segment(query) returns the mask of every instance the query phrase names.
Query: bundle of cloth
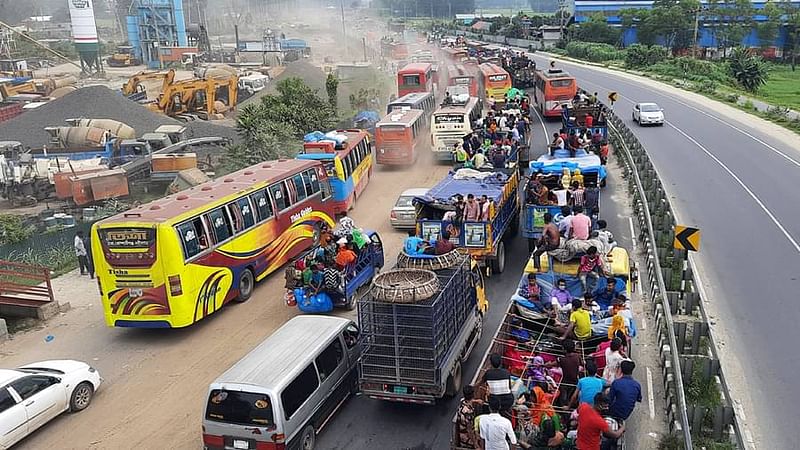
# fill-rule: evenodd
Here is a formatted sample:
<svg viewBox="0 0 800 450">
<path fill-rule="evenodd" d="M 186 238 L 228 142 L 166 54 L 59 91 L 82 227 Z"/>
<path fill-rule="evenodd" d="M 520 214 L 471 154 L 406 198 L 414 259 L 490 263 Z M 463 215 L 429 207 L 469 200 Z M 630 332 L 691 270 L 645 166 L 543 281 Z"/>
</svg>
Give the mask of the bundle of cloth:
<svg viewBox="0 0 800 450">
<path fill-rule="evenodd" d="M 594 246 L 598 251 L 601 256 L 606 255 L 611 250 L 610 246 L 606 244 L 598 239 L 592 238 L 587 240 L 571 239 L 567 240 L 562 238 L 558 248 L 548 252 L 548 255 L 561 262 L 567 262 L 585 254 L 590 247 Z M 610 272 L 610 267 L 604 257 L 604 268 L 606 272 Z"/>
</svg>

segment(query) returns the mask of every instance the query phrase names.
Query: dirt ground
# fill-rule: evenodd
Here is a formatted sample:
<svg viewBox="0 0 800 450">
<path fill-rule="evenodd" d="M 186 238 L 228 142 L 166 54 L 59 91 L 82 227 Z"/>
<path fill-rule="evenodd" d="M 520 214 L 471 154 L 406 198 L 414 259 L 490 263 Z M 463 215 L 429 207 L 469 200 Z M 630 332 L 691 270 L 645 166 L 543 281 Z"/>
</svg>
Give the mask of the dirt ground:
<svg viewBox="0 0 800 450">
<path fill-rule="evenodd" d="M 139 330 L 113 329 L 105 327 L 96 282 L 73 272 L 54 280 L 57 298 L 72 305 L 72 309 L 37 328 L 14 336 L 12 341 L 0 345 L 4 368 L 35 361 L 59 358 L 71 358 L 86 361 L 97 367 L 105 382 L 90 408 L 79 414 L 61 416 L 21 443 L 19 448 L 104 449 L 134 448 L 149 449 L 177 448 L 194 449 L 200 447 L 200 423 L 205 394 L 209 383 L 298 311 L 284 305 L 282 273 L 273 274 L 258 286 L 251 300 L 244 304 L 231 306 L 190 328 L 179 330 Z M 387 265 L 394 260 L 401 246 L 404 233 L 393 231 L 388 222 L 389 211 L 402 190 L 413 187 L 432 186 L 447 173 L 448 167 L 443 165 L 434 166 L 421 159 L 413 169 L 387 170 L 377 167 L 369 186 L 359 200 L 352 216 L 359 226 L 378 230 L 385 244 Z"/>
</svg>

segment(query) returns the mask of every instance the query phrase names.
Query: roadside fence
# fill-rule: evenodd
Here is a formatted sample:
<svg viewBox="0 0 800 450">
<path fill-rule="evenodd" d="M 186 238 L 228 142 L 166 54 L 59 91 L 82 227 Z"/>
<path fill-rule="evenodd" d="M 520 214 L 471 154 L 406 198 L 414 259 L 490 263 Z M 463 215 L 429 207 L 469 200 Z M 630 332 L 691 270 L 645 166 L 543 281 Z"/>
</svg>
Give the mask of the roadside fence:
<svg viewBox="0 0 800 450">
<path fill-rule="evenodd" d="M 685 251 L 673 248 L 675 216 L 664 188 L 645 149 L 624 122 L 609 108 L 604 106 L 609 123 L 609 141 L 624 171 L 639 227 L 638 238 L 646 255 L 648 282 L 642 294 L 648 294 L 656 324 L 662 371 L 662 381 L 666 397 L 670 430 L 676 437 L 682 438 L 685 448 L 693 449 L 693 439 L 702 440 L 728 441 L 743 450 L 752 448 L 752 444 L 745 439 L 744 428 L 735 412 L 732 399 L 721 368 L 717 346 L 710 329 L 701 291 L 697 289 L 696 267 L 686 258 Z"/>
</svg>

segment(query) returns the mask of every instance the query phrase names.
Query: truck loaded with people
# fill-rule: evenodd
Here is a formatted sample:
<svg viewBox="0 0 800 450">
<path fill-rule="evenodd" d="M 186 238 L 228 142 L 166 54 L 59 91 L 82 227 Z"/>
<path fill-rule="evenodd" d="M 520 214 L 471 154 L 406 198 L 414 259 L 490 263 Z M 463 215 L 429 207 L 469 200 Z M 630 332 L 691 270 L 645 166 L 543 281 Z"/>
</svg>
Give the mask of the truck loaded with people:
<svg viewBox="0 0 800 450">
<path fill-rule="evenodd" d="M 631 296 L 636 278 L 625 249 L 594 237 L 587 240 L 558 235 L 558 224 L 547 222 L 548 231 L 555 231 L 558 239 L 580 241 L 585 250 L 567 253 L 559 250 L 533 253 L 524 270 L 517 289 L 471 383 L 464 386 L 462 399 L 452 422 L 451 449 L 491 448 L 509 442 L 523 448 L 543 448 L 578 449 L 589 448 L 624 449 L 625 421 L 630 417 L 637 402 L 641 402 L 641 386 L 632 376 L 636 365 L 630 358 L 632 338 L 636 337 L 636 328 L 631 309 Z"/>
</svg>

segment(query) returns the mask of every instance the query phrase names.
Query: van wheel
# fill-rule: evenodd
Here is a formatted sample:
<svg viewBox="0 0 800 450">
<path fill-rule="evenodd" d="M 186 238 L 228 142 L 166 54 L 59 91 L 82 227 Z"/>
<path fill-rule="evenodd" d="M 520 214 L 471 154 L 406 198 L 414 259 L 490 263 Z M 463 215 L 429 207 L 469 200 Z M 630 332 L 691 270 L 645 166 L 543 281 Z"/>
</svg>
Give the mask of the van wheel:
<svg viewBox="0 0 800 450">
<path fill-rule="evenodd" d="M 461 363 L 457 362 L 455 367 L 453 371 L 449 376 L 447 380 L 445 392 L 445 396 L 451 398 L 457 396 L 461 388 L 462 379 L 461 368 Z"/>
<path fill-rule="evenodd" d="M 253 292 L 255 282 L 254 278 L 253 273 L 250 268 L 246 268 L 242 274 L 239 281 L 239 294 L 236 299 L 237 302 L 242 303 L 247 301 L 251 296 Z"/>
<path fill-rule="evenodd" d="M 316 433 L 313 426 L 309 425 L 302 431 L 301 445 L 300 449 L 305 450 L 314 450 L 315 446 Z"/>
<path fill-rule="evenodd" d="M 499 242 L 496 257 L 492 262 L 492 271 L 495 273 L 500 274 L 504 271 L 505 265 L 505 246 L 503 241 Z"/>
</svg>

